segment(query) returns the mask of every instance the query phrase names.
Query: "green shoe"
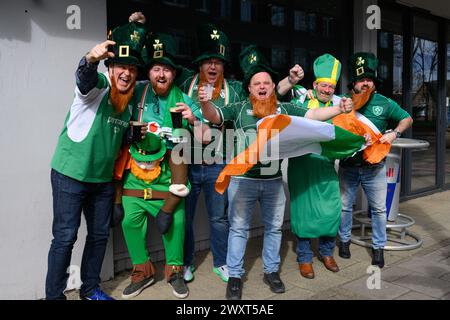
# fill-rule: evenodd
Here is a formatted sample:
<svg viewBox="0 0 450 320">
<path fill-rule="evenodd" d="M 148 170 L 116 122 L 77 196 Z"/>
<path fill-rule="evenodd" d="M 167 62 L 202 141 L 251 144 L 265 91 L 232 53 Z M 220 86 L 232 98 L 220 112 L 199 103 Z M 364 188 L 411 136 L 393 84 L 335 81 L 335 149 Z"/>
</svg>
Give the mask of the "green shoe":
<svg viewBox="0 0 450 320">
<path fill-rule="evenodd" d="M 184 275 L 183 273 L 184 280 L 185 282 L 189 282 L 193 280 L 194 278 L 194 274 L 193 274 L 195 269 L 193 265 L 189 265 L 191 266 L 184 266 Z"/>
<path fill-rule="evenodd" d="M 223 265 L 223 266 L 213 268 L 213 272 L 218 275 L 221 279 L 222 281 L 227 282 L 228 282 L 229 276 L 228 269 L 227 265 Z"/>
</svg>

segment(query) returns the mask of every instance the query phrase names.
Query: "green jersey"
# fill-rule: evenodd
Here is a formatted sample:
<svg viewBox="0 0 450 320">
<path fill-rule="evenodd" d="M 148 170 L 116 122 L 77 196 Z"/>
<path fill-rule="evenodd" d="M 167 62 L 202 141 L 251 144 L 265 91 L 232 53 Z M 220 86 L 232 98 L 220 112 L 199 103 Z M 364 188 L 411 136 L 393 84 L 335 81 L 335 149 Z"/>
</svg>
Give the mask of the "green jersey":
<svg viewBox="0 0 450 320">
<path fill-rule="evenodd" d="M 98 81 L 96 87 L 84 95 L 79 91 L 78 86 L 75 90 L 75 97 L 69 112 L 66 117 L 64 127 L 60 135 L 51 164 L 53 169 L 60 173 L 82 182 L 101 183 L 112 181 L 114 163 L 130 120 L 133 107 L 135 94 L 122 114 L 117 114 L 109 100 L 110 85 L 106 74 L 98 74 Z"/>
<path fill-rule="evenodd" d="M 245 150 L 249 145 L 255 141 L 257 130 L 257 123 L 260 119 L 255 116 L 254 117 L 253 108 L 248 97 L 247 99 L 237 103 L 232 103 L 225 107 L 218 109 L 221 117 L 222 121 L 232 121 L 234 130 L 234 154 L 236 155 Z M 244 176 L 250 178 L 265 179 L 281 177 L 280 164 L 279 160 L 263 164 L 259 162 L 248 171 Z M 304 116 L 308 110 L 303 107 L 298 107 L 291 103 L 278 103 L 276 114 L 286 114 L 296 116 Z"/>
</svg>

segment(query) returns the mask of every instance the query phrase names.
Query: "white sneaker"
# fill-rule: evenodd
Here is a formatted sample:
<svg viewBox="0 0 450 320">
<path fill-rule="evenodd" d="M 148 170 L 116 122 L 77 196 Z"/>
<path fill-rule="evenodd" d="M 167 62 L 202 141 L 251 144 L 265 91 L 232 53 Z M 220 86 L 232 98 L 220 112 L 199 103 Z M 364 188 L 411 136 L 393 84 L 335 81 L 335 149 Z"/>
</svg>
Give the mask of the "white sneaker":
<svg viewBox="0 0 450 320">
<path fill-rule="evenodd" d="M 224 282 L 228 282 L 229 276 L 228 268 L 227 265 L 225 265 L 218 267 L 214 267 L 213 269 L 214 273 L 216 273 Z"/>
<path fill-rule="evenodd" d="M 192 266 L 184 266 L 184 273 L 183 275 L 184 281 L 189 282 L 193 280 L 194 278 L 194 273 L 193 275 L 194 269 L 195 268 L 191 265 Z"/>
</svg>

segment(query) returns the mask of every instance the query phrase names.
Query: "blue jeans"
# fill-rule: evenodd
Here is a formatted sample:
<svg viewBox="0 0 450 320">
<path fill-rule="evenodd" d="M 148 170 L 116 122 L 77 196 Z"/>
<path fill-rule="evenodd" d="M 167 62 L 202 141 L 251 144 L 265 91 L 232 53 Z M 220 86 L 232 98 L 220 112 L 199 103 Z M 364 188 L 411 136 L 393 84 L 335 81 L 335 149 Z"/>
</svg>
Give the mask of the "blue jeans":
<svg viewBox="0 0 450 320">
<path fill-rule="evenodd" d="M 350 242 L 352 226 L 352 217 L 353 205 L 359 184 L 361 185 L 367 197 L 368 203 L 372 210 L 371 223 L 372 221 L 372 245 L 374 249 L 384 248 L 387 239 L 386 230 L 386 197 L 387 191 L 386 170 L 384 162 L 377 165 L 361 167 L 348 167 L 340 166 L 339 171 L 339 175 L 342 203 L 342 208 L 341 223 L 339 231 L 339 237 L 342 242 Z"/>
<path fill-rule="evenodd" d="M 195 243 L 194 228 L 194 220 L 198 198 L 202 189 L 204 193 L 208 216 L 210 231 L 210 245 L 213 258 L 214 267 L 219 267 L 225 265 L 228 246 L 228 242 L 229 226 L 227 214 L 227 208 L 228 204 L 226 192 L 222 195 L 215 191 L 215 182 L 225 165 L 221 164 L 204 165 L 198 164 L 189 165 L 189 179 L 191 186 L 191 190 L 186 199 L 186 215 L 185 232 L 184 255 L 184 265 L 192 265 L 194 261 Z"/>
<path fill-rule="evenodd" d="M 114 193 L 114 187 L 112 182 L 106 183 L 89 183 L 81 182 L 59 173 L 52 169 L 51 174 L 51 179 L 53 198 L 53 224 L 52 228 L 53 238 L 48 256 L 48 268 L 46 280 L 46 299 L 65 299 L 63 292 L 66 288 L 68 276 L 67 270 L 70 264 L 73 245 L 77 239 L 77 235 L 81 220 L 81 212 L 83 211 L 86 219 L 87 229 L 87 235 L 81 263 L 81 277 L 82 285 L 79 292 L 81 296 L 88 295 L 100 285 L 100 274 L 109 235 L 110 222 Z"/>
<path fill-rule="evenodd" d="M 297 245 L 296 249 L 297 257 L 297 263 L 311 263 L 313 258 L 313 252 L 311 248 L 311 238 L 303 238 L 297 237 Z M 322 257 L 329 256 L 333 256 L 333 252 L 335 245 L 335 237 L 327 237 L 319 237 L 319 252 Z"/>
<path fill-rule="evenodd" d="M 227 263 L 230 277 L 240 278 L 244 275 L 245 271 L 243 267 L 245 251 L 248 238 L 250 225 L 257 201 L 259 201 L 261 214 L 264 226 L 264 230 L 263 251 L 262 256 L 264 268 L 264 273 L 270 273 L 279 271 L 280 259 L 280 250 L 282 234 L 281 230 L 283 222 L 286 198 L 281 177 L 276 179 L 269 180 L 240 178 L 232 177 L 228 190 L 228 196 L 229 202 L 228 215 L 230 223 L 230 231 L 228 245 Z"/>
</svg>

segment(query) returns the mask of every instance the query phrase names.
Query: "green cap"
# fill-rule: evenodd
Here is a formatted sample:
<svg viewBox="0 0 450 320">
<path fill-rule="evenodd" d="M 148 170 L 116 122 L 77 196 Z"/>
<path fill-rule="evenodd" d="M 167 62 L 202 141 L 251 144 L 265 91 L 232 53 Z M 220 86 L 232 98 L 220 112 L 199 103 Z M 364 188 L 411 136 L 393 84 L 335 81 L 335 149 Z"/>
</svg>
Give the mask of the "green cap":
<svg viewBox="0 0 450 320">
<path fill-rule="evenodd" d="M 117 44 L 110 46 L 110 50 L 115 54 L 114 58 L 107 59 L 104 63 L 107 67 L 111 63 L 125 64 L 130 65 L 142 66 L 142 61 L 141 52 L 144 44 L 146 33 L 146 29 L 143 24 L 136 22 L 131 22 L 116 28 L 112 32 L 110 31 L 108 35 L 108 39 L 113 41 Z"/>
<path fill-rule="evenodd" d="M 365 78 L 369 78 L 377 82 L 379 81 L 377 74 L 378 60 L 374 54 L 367 52 L 359 52 L 354 54 L 350 57 L 349 64 L 349 72 L 350 82 L 353 83 L 361 79 Z"/>
<path fill-rule="evenodd" d="M 313 66 L 314 74 L 317 82 L 327 82 L 336 85 L 339 79 L 341 71 L 341 65 L 340 61 L 333 56 L 329 54 L 324 54 L 315 59 Z"/>
<path fill-rule="evenodd" d="M 154 64 L 158 63 L 170 66 L 177 70 L 180 68 L 177 64 L 175 59 L 176 53 L 176 49 L 175 42 L 172 36 L 168 34 L 162 33 L 152 33 L 147 37 L 143 51 L 142 56 L 147 68 L 149 68 Z"/>
<path fill-rule="evenodd" d="M 213 58 L 217 58 L 222 60 L 227 63 L 229 62 L 230 58 L 230 47 L 229 40 L 226 34 L 222 31 L 212 24 L 205 24 L 200 27 L 197 31 L 198 44 L 199 50 L 199 56 L 194 59 L 192 63 L 200 63 L 204 60 Z"/>
<path fill-rule="evenodd" d="M 138 161 L 143 162 L 149 162 L 157 160 L 163 157 L 166 152 L 166 146 L 162 139 L 158 135 L 148 132 L 143 140 L 137 143 L 131 144 L 130 149 L 130 153 L 133 158 Z"/>
<path fill-rule="evenodd" d="M 240 65 L 244 75 L 242 86 L 244 91 L 248 92 L 248 88 L 251 78 L 257 73 L 261 72 L 265 72 L 269 73 L 274 83 L 278 83 L 279 78 L 279 74 L 271 68 L 265 58 L 255 45 L 249 45 L 241 51 L 239 57 Z"/>
</svg>

